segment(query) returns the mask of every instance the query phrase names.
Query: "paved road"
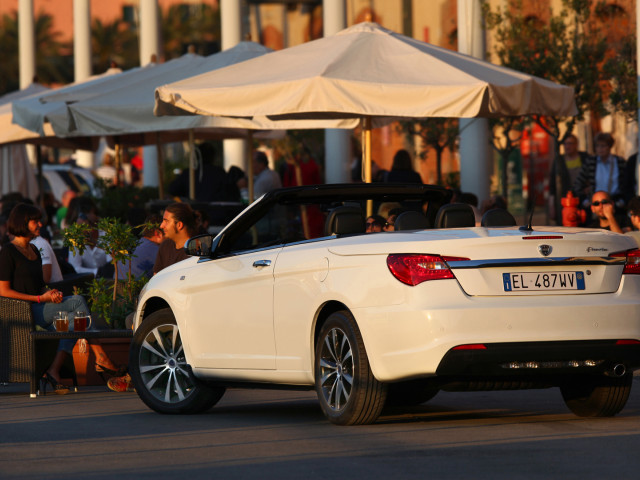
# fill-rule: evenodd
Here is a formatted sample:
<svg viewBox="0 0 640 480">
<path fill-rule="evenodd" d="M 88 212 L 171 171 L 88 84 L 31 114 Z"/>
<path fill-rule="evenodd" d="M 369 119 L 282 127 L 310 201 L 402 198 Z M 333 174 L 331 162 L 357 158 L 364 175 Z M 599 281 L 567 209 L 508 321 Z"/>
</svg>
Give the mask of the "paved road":
<svg viewBox="0 0 640 480">
<path fill-rule="evenodd" d="M 149 411 L 134 393 L 110 393 L 99 387 L 85 387 L 77 394 L 28 398 L 28 386 L 0 387 L 0 479 L 116 479 L 135 478 L 191 480 L 204 478 L 317 479 L 515 479 L 640 479 L 640 377 L 635 377 L 631 398 L 625 410 L 617 417 L 606 419 L 579 419 L 568 412 L 557 389 L 509 392 L 439 393 L 430 403 L 416 408 L 387 411 L 376 425 L 357 427 L 339 427 L 329 424 L 322 415 L 312 392 L 249 390 L 231 390 L 211 412 L 195 416 L 162 416 Z"/>
</svg>

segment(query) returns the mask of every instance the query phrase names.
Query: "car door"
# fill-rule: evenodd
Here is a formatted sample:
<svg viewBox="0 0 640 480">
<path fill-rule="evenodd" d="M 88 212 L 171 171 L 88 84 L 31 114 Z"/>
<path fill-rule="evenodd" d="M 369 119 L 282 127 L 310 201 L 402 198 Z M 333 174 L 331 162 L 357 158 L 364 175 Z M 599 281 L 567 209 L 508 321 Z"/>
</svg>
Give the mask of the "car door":
<svg viewBox="0 0 640 480">
<path fill-rule="evenodd" d="M 187 317 L 187 333 L 192 356 L 192 366 L 199 368 L 234 369 L 275 369 L 275 344 L 273 326 L 273 292 L 274 278 L 273 273 L 277 257 L 281 250 L 280 246 L 207 261 L 201 261 L 185 280 L 189 293 L 186 307 Z"/>
</svg>

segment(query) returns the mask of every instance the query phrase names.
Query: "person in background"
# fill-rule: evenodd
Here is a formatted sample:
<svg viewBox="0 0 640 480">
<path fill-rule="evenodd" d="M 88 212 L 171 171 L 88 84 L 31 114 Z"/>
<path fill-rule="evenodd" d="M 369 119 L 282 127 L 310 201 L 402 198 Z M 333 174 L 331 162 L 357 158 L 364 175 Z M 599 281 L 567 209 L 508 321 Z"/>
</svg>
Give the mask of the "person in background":
<svg viewBox="0 0 640 480">
<path fill-rule="evenodd" d="M 217 154 L 215 146 L 209 142 L 204 142 L 196 147 L 195 189 L 195 200 L 202 202 L 225 201 L 229 200 L 227 188 L 227 175 L 224 169 L 216 163 Z M 189 196 L 189 178 L 190 172 L 187 167 L 168 185 L 168 191 L 172 196 L 185 198 Z"/>
<path fill-rule="evenodd" d="M 160 227 L 163 233 L 164 239 L 161 243 L 156 257 L 152 273 L 156 274 L 163 269 L 184 259 L 188 258 L 183 248 L 187 240 L 196 234 L 196 218 L 192 209 L 188 204 L 180 203 L 172 203 L 165 210 Z"/>
<path fill-rule="evenodd" d="M 254 199 L 258 198 L 269 191 L 282 187 L 282 183 L 278 173 L 270 169 L 267 156 L 263 151 L 255 151 L 253 157 L 254 185 Z"/>
<path fill-rule="evenodd" d="M 157 225 L 155 228 L 152 226 L 145 227 L 142 231 L 140 240 L 133 253 L 130 265 L 131 269 L 131 275 L 136 278 L 140 278 L 144 276 L 151 278 L 155 261 L 159 248 L 159 246 L 163 239 L 163 233 L 159 226 L 163 219 L 158 214 L 146 216 L 144 223 L 149 225 L 153 224 Z M 129 263 L 118 262 L 118 280 L 127 280 L 129 273 Z"/>
<path fill-rule="evenodd" d="M 104 152 L 102 163 L 100 167 L 96 168 L 94 172 L 97 177 L 101 179 L 105 182 L 107 186 L 112 186 L 116 184 L 117 176 L 118 173 L 114 165 L 114 158 L 115 152 L 111 149 L 109 149 Z"/>
<path fill-rule="evenodd" d="M 248 205 L 248 185 L 247 178 L 244 171 L 240 168 L 232 164 L 227 173 L 226 180 L 229 201 L 237 201 Z"/>
<path fill-rule="evenodd" d="M 62 223 L 68 211 L 69 205 L 73 198 L 77 195 L 75 191 L 69 189 L 64 192 L 61 199 L 61 205 L 56 212 L 56 222 L 59 230 L 62 228 Z"/>
<path fill-rule="evenodd" d="M 382 232 L 386 221 L 384 218 L 379 215 L 372 215 L 367 217 L 365 221 L 366 229 L 366 233 L 371 233 Z"/>
<path fill-rule="evenodd" d="M 413 169 L 411 157 L 408 151 L 403 149 L 400 149 L 395 153 L 391 169 L 386 176 L 385 182 L 390 183 L 411 183 L 422 184 L 422 177 Z"/>
<path fill-rule="evenodd" d="M 621 214 L 616 214 L 613 201 L 609 193 L 605 191 L 596 191 L 591 198 L 591 211 L 595 217 L 588 226 L 590 228 L 599 228 L 609 230 L 618 233 L 623 233 L 623 228 L 626 224 L 624 216 Z"/>
<path fill-rule="evenodd" d="M 640 248 L 640 197 L 634 196 L 630 201 L 627 206 L 627 210 L 631 225 L 628 230 L 625 234 L 632 236 Z"/>
<path fill-rule="evenodd" d="M 93 227 L 90 231 L 88 239 L 83 253 L 76 252 L 70 252 L 68 261 L 77 273 L 92 273 L 95 277 L 112 278 L 113 274 L 113 269 L 111 265 L 111 256 L 107 254 L 104 250 L 97 246 L 99 232 L 96 226 L 98 218 L 95 213 L 91 212 L 86 214 L 81 213 L 78 218 L 77 223 L 82 224 L 87 224 Z"/>
<path fill-rule="evenodd" d="M 595 136 L 595 149 L 596 155 L 585 160 L 577 176 L 573 186 L 574 193 L 580 197 L 583 206 L 588 206 L 591 198 L 595 192 L 603 191 L 608 193 L 610 198 L 618 209 L 624 209 L 627 202 L 633 195 L 629 188 L 629 183 L 625 177 L 626 169 L 626 162 L 624 158 L 612 154 L 611 150 L 614 144 L 614 140 L 611 134 L 600 132 Z"/>
<path fill-rule="evenodd" d="M 43 278 L 46 284 L 59 282 L 63 280 L 63 275 L 53 248 L 48 241 L 39 235 L 31 239 L 30 243 L 34 245 L 40 254 L 42 261 Z"/>
<path fill-rule="evenodd" d="M 383 230 L 386 232 L 390 232 L 395 231 L 395 219 L 396 221 L 398 215 L 396 214 L 391 214 L 387 219 L 384 225 L 383 226 Z"/>
<path fill-rule="evenodd" d="M 564 153 L 558 157 L 557 162 L 553 162 L 549 178 L 549 208 L 550 216 L 555 219 L 557 225 L 562 225 L 562 209 L 561 200 L 571 190 L 584 163 L 589 156 L 587 152 L 578 150 L 578 138 L 573 134 L 569 134 L 564 140 L 562 144 L 564 149 Z"/>
<path fill-rule="evenodd" d="M 86 216 L 90 214 L 98 215 L 98 209 L 91 197 L 83 196 L 74 196 L 70 201 L 64 218 L 61 223 L 61 228 L 64 229 L 77 222 L 80 215 L 83 214 Z"/>
</svg>

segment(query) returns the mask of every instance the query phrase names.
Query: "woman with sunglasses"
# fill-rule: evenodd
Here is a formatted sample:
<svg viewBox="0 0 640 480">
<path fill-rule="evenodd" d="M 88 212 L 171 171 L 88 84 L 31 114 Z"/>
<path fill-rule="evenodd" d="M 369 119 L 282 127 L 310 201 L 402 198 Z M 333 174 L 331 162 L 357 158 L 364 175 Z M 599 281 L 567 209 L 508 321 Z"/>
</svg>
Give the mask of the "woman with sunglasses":
<svg viewBox="0 0 640 480">
<path fill-rule="evenodd" d="M 383 231 L 383 227 L 386 221 L 382 216 L 376 215 L 372 215 L 367 217 L 365 221 L 366 229 L 366 233 L 374 233 Z"/>
<path fill-rule="evenodd" d="M 593 215 L 593 221 L 587 226 L 590 228 L 599 228 L 609 230 L 618 233 L 623 233 L 623 227 L 627 225 L 624 216 L 615 213 L 615 206 L 609 194 L 605 191 L 597 191 L 592 195 L 591 202 L 591 211 Z"/>
</svg>

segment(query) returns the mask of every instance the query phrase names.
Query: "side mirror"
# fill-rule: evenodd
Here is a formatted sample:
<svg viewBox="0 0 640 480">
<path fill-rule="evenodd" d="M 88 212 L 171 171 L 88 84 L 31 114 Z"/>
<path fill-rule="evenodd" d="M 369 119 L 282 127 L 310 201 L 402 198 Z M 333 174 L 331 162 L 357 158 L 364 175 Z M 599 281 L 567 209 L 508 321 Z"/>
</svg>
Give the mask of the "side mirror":
<svg viewBox="0 0 640 480">
<path fill-rule="evenodd" d="M 185 253 L 190 256 L 207 257 L 211 257 L 218 242 L 214 242 L 215 236 L 208 234 L 203 234 L 189 239 L 184 246 Z"/>
</svg>

